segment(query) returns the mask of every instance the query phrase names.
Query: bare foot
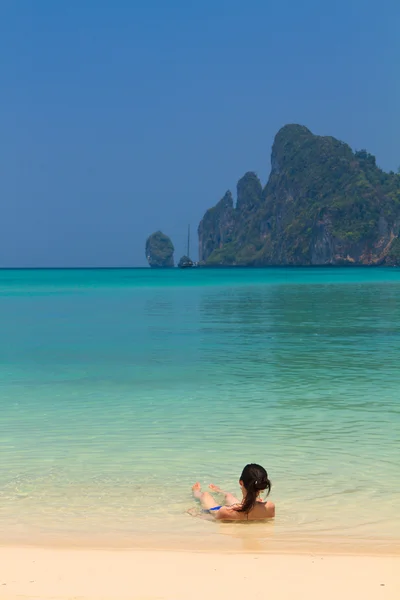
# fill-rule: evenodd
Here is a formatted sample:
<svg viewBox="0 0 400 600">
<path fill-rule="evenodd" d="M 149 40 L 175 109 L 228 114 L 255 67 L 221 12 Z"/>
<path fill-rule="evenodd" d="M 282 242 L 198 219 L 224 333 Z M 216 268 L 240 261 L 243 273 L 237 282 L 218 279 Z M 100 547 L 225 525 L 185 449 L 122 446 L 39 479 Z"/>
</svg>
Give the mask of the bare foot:
<svg viewBox="0 0 400 600">
<path fill-rule="evenodd" d="M 211 490 L 217 493 L 224 493 L 222 489 L 220 487 L 213 484 L 210 484 L 209 487 Z"/>
<path fill-rule="evenodd" d="M 201 499 L 202 495 L 201 488 L 201 484 L 198 482 L 196 482 L 192 487 L 192 492 L 194 497 L 198 499 Z"/>
</svg>

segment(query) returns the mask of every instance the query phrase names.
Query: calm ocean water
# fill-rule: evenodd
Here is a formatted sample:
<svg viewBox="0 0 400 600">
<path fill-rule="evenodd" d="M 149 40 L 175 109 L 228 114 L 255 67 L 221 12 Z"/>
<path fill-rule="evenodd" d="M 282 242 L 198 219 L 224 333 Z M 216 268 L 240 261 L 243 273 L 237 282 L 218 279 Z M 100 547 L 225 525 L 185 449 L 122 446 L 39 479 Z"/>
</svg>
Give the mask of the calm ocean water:
<svg viewBox="0 0 400 600">
<path fill-rule="evenodd" d="M 116 544 L 177 543 L 185 547 L 267 548 L 281 541 L 303 542 L 322 540 L 394 546 L 400 539 L 400 269 L 300 269 L 159 271 L 133 270 L 0 271 L 0 529 L 2 542 L 17 541 L 75 540 Z M 241 467 L 252 461 L 265 465 L 273 482 L 272 498 L 278 507 L 274 524 L 223 525 L 188 516 L 185 511 L 196 506 L 189 491 L 196 479 L 205 485 L 212 481 L 235 492 Z"/>
</svg>

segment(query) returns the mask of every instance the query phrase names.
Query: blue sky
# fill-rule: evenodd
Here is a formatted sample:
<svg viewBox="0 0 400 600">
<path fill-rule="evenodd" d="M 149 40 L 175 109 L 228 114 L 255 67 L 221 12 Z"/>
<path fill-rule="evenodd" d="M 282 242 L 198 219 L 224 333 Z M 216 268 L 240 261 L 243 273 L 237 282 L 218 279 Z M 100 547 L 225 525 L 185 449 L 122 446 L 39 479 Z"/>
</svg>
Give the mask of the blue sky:
<svg viewBox="0 0 400 600">
<path fill-rule="evenodd" d="M 308 126 L 314 133 L 334 135 L 357 149 L 366 148 L 375 155 L 381 168 L 397 170 L 400 163 L 400 38 L 398 31 L 400 4 L 397 0 L 339 0 L 221 1 L 107 1 L 2 0 L 0 8 L 0 266 L 145 266 L 144 246 L 147 235 L 158 228 L 172 237 L 178 258 L 184 252 L 187 223 L 195 230 L 205 210 L 219 200 L 228 188 L 234 192 L 237 180 L 248 170 L 255 170 L 264 183 L 269 174 L 271 145 L 278 128 L 293 121 Z"/>
</svg>

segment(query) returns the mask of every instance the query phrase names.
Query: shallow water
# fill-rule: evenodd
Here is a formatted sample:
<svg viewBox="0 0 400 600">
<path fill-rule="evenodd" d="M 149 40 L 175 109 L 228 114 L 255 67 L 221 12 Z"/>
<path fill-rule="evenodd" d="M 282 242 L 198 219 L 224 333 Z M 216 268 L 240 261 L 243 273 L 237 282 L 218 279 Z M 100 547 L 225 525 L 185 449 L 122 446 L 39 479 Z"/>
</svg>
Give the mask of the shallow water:
<svg viewBox="0 0 400 600">
<path fill-rule="evenodd" d="M 400 269 L 302 269 L 155 271 L 135 270 L 0 271 L 0 529 L 3 541 L 84 540 L 112 540 L 114 544 L 178 543 L 183 547 L 267 547 L 272 543 L 322 539 L 392 547 L 400 540 L 399 499 L 400 443 Z M 235 492 L 241 468 L 250 461 L 265 465 L 273 482 L 272 498 L 278 507 L 274 524 L 220 525 L 185 515 L 185 511 L 196 506 L 189 491 L 194 481 L 217 483 Z"/>
</svg>

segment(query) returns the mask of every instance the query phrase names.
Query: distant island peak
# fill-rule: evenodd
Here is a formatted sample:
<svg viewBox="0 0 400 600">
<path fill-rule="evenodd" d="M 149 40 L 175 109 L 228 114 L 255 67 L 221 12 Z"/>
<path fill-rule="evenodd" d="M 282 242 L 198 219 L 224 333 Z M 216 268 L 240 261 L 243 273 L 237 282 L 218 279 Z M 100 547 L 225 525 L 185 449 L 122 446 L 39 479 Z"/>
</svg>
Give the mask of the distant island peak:
<svg viewBox="0 0 400 600">
<path fill-rule="evenodd" d="M 207 266 L 330 265 L 352 264 L 367 265 L 400 264 L 400 176 L 392 172 L 386 173 L 377 166 L 375 157 L 365 150 L 353 152 L 349 145 L 332 137 L 314 135 L 307 127 L 291 123 L 280 129 L 274 140 L 271 157 L 271 173 L 264 189 L 256 173 L 247 172 L 237 183 L 237 200 L 235 206 L 231 192 L 227 191 L 219 202 L 206 212 L 198 228 L 200 264 Z"/>
</svg>

